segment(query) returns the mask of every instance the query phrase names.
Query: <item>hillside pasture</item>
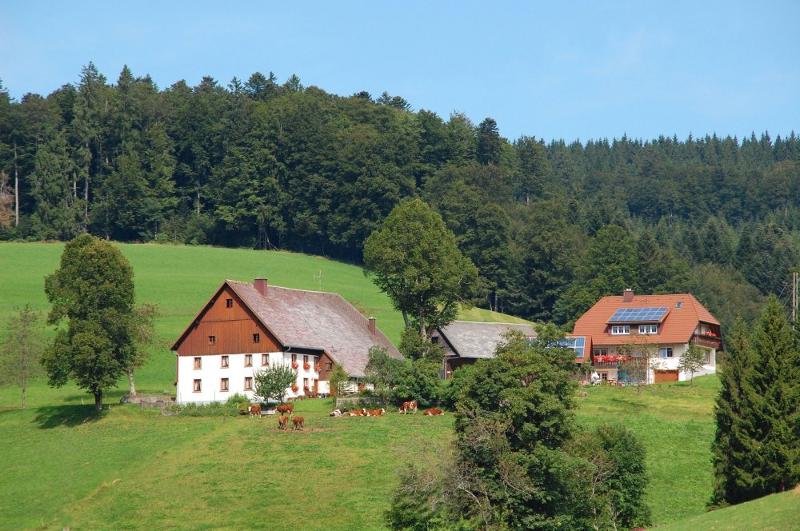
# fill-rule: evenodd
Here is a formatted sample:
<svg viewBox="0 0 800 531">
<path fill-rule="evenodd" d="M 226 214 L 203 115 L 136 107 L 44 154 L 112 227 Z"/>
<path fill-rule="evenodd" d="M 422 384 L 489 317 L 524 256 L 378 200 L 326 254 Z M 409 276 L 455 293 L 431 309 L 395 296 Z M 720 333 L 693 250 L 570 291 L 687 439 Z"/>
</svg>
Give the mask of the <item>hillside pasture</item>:
<svg viewBox="0 0 800 531">
<path fill-rule="evenodd" d="M 111 408 L 100 417 L 94 416 L 89 395 L 71 385 L 55 390 L 38 380 L 30 390 L 29 409 L 18 410 L 19 390 L 0 386 L 0 471 L 0 528 L 251 527 L 322 529 L 380 529 L 398 468 L 411 461 L 434 467 L 452 439 L 452 414 L 441 417 L 404 416 L 393 412 L 380 418 L 329 418 L 330 403 L 312 399 L 298 403 L 298 413 L 307 418 L 304 432 L 279 432 L 274 418 L 161 416 L 160 412 L 117 403 L 126 388 L 123 384 L 105 398 Z M 338 291 L 365 313 L 377 316 L 380 327 L 397 342 L 403 320 L 358 267 L 294 253 L 157 245 L 119 245 L 134 267 L 138 301 L 158 303 L 162 313 L 156 324 L 160 344 L 136 379 L 142 392 L 173 392 L 174 356 L 167 348 L 224 278 L 247 280 L 262 275 L 281 286 Z M 651 483 L 647 495 L 657 526 L 703 517 L 711 490 L 710 444 L 713 436 L 712 402 L 719 386 L 716 377 L 701 377 L 692 386 L 684 383 L 637 388 L 593 387 L 578 397 L 577 421 L 587 428 L 603 422 L 620 423 L 632 429 L 645 444 Z M 0 320 L 25 303 L 46 311 L 42 279 L 57 267 L 62 244 L 0 244 Z M 506 320 L 503 316 L 472 308 L 463 317 L 473 320 Z"/>
</svg>

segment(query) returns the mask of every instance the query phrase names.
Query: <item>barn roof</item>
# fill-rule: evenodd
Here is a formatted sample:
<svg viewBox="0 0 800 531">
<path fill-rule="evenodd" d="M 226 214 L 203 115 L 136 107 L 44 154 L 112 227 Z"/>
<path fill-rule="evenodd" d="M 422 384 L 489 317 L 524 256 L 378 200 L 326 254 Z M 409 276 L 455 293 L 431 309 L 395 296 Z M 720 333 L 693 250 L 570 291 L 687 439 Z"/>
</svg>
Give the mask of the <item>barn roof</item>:
<svg viewBox="0 0 800 531">
<path fill-rule="evenodd" d="M 228 285 L 244 304 L 286 350 L 299 349 L 324 351 L 352 377 L 363 377 L 368 358 L 368 352 L 371 347 L 378 346 L 386 348 L 390 356 L 400 358 L 400 353 L 382 332 L 376 327 L 374 334 L 370 331 L 369 320 L 340 295 L 336 293 L 302 290 L 270 285 L 266 286 L 264 295 L 251 283 L 231 280 L 226 280 L 217 292 Z M 183 338 L 183 335 L 174 346 L 173 351 Z"/>
<path fill-rule="evenodd" d="M 504 334 L 511 330 L 517 331 L 528 337 L 536 337 L 536 333 L 532 325 L 524 324 L 463 321 L 455 321 L 438 330 L 457 355 L 464 358 L 494 358 L 496 347 L 504 340 Z"/>
<path fill-rule="evenodd" d="M 636 336 L 636 342 L 648 344 L 685 343 L 690 340 L 699 322 L 720 326 L 718 321 L 692 294 L 684 293 L 682 294 L 648 295 L 634 295 L 626 302 L 623 296 L 607 296 L 602 298 L 576 321 L 573 332 L 574 335 L 590 336 L 593 345 L 618 345 L 632 341 L 631 336 L 614 336 L 607 332 L 609 321 L 618 310 L 625 308 L 666 308 L 667 312 L 660 322 L 658 334 Z"/>
</svg>

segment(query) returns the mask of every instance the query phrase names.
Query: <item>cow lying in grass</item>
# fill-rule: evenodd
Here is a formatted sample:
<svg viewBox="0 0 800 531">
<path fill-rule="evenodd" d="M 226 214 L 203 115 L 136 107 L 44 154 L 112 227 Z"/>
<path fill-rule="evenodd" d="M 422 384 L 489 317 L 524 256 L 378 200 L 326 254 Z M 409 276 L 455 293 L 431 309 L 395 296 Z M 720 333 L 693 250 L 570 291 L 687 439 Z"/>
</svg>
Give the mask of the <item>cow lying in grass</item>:
<svg viewBox="0 0 800 531">
<path fill-rule="evenodd" d="M 366 416 L 381 416 L 385 414 L 386 410 L 382 408 L 381 409 L 369 410 L 366 411 Z"/>
<path fill-rule="evenodd" d="M 423 415 L 426 416 L 440 416 L 444 414 L 444 411 L 438 408 L 429 408 L 424 411 Z"/>
<path fill-rule="evenodd" d="M 361 409 L 353 410 L 349 412 L 349 416 L 367 416 L 367 410 L 363 408 Z"/>
<path fill-rule="evenodd" d="M 418 405 L 416 400 L 412 400 L 403 402 L 398 412 L 405 414 L 412 411 L 415 413 L 418 411 Z"/>
</svg>

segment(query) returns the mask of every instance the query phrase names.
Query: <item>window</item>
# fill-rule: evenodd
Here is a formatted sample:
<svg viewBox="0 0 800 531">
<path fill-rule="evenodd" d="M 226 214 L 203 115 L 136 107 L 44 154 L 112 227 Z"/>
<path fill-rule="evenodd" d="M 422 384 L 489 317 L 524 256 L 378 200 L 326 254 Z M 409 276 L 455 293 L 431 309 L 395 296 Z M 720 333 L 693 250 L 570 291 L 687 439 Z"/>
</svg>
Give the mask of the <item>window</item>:
<svg viewBox="0 0 800 531">
<path fill-rule="evenodd" d="M 630 333 L 630 325 L 613 325 L 611 328 L 611 334 L 614 335 L 629 335 Z"/>
<path fill-rule="evenodd" d="M 201 379 L 194 379 L 193 382 L 193 392 L 201 392 Z"/>
<path fill-rule="evenodd" d="M 639 324 L 639 334 L 647 335 L 652 334 L 658 334 L 658 324 Z"/>
<path fill-rule="evenodd" d="M 224 368 L 228 368 L 229 366 L 229 356 L 225 355 L 221 356 L 221 367 Z"/>
<path fill-rule="evenodd" d="M 595 355 L 608 355 L 608 348 L 593 348 L 592 352 L 594 356 Z"/>
<path fill-rule="evenodd" d="M 659 357 L 662 358 L 672 358 L 673 356 L 673 349 L 670 347 L 663 347 L 659 349 Z"/>
<path fill-rule="evenodd" d="M 260 343 L 260 334 L 258 333 L 254 333 L 253 336 L 253 343 Z"/>
<path fill-rule="evenodd" d="M 244 366 L 247 367 L 252 367 L 252 354 L 246 354 L 245 357 Z"/>
<path fill-rule="evenodd" d="M 296 362 L 297 360 L 297 355 L 295 354 L 291 354 L 291 360 L 292 362 Z"/>
<path fill-rule="evenodd" d="M 303 380 L 303 384 L 304 390 L 307 389 L 309 389 L 309 380 L 308 378 L 304 378 Z"/>
<path fill-rule="evenodd" d="M 304 364 L 310 363 L 309 362 L 309 356 L 304 354 L 303 359 Z"/>
<path fill-rule="evenodd" d="M 435 336 L 431 337 L 431 342 L 434 344 L 438 344 L 439 342 L 439 338 L 438 336 Z"/>
<path fill-rule="evenodd" d="M 249 391 L 247 390 L 252 390 L 253 386 L 253 378 L 251 377 L 245 377 L 244 380 L 244 390 Z"/>
<path fill-rule="evenodd" d="M 202 358 L 200 357 L 194 357 L 194 369 L 197 370 L 202 368 Z"/>
<path fill-rule="evenodd" d="M 577 336 L 575 337 L 568 337 L 561 340 L 556 341 L 556 345 L 563 348 L 567 348 L 573 350 L 576 356 L 580 358 L 584 357 L 585 340 L 585 336 Z"/>
<path fill-rule="evenodd" d="M 216 336 L 212 335 L 209 335 L 208 337 L 208 341 L 210 345 L 215 345 L 216 343 Z"/>
<path fill-rule="evenodd" d="M 675 306 L 677 310 L 678 309 L 682 308 L 683 302 L 681 301 L 677 301 Z"/>
<path fill-rule="evenodd" d="M 233 299 L 229 298 L 227 298 L 226 301 L 226 308 L 232 308 L 233 306 Z"/>
<path fill-rule="evenodd" d="M 227 378 L 221 378 L 220 383 L 220 391 L 223 392 L 227 392 L 229 389 L 229 379 Z"/>
<path fill-rule="evenodd" d="M 261 354 L 261 366 L 267 366 L 268 364 L 268 354 L 264 353 L 265 354 Z"/>
</svg>

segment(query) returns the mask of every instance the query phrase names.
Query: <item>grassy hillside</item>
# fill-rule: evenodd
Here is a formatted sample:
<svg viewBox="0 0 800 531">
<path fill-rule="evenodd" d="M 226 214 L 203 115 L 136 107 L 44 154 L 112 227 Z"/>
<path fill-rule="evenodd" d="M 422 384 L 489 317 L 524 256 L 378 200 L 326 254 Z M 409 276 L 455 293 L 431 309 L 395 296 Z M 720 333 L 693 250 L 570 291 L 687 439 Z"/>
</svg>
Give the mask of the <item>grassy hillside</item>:
<svg viewBox="0 0 800 531">
<path fill-rule="evenodd" d="M 17 411 L 18 391 L 0 386 L 0 471 L 0 528 L 57 527 L 96 528 L 119 527 L 226 527 L 265 526 L 275 529 L 376 529 L 382 527 L 382 514 L 395 481 L 395 470 L 406 462 L 434 462 L 452 436 L 452 415 L 439 418 L 406 417 L 396 414 L 377 419 L 331 419 L 325 415 L 329 405 L 322 401 L 304 401 L 301 406 L 310 423 L 305 433 L 277 433 L 271 421 L 221 417 L 203 418 L 166 417 L 131 406 L 115 406 L 99 420 L 91 417 L 90 397 L 72 386 L 53 391 L 41 382 L 31 388 L 29 409 Z M 147 391 L 173 391 L 174 359 L 167 347 L 224 278 L 245 279 L 266 275 L 273 284 L 312 289 L 321 289 L 339 291 L 363 311 L 377 316 L 380 327 L 396 341 L 403 321 L 358 267 L 292 253 L 146 245 L 119 245 L 134 267 L 139 302 L 157 302 L 163 311 L 157 327 L 163 345 L 139 375 L 139 387 Z M 620 422 L 635 431 L 647 448 L 647 462 L 652 481 L 647 496 L 657 525 L 703 515 L 711 488 L 710 443 L 713 435 L 712 406 L 718 384 L 716 377 L 697 378 L 695 385 L 660 385 L 639 390 L 632 388 L 591 388 L 579 400 L 578 421 L 586 427 L 602 422 Z M 26 301 L 44 310 L 43 278 L 56 267 L 62 246 L 55 244 L 0 244 L 0 320 Z M 492 320 L 508 318 L 472 309 L 462 318 Z M 122 389 L 109 394 L 107 402 L 116 403 Z"/>
<path fill-rule="evenodd" d="M 339 292 L 363 313 L 377 317 L 379 327 L 397 344 L 403 327 L 401 315 L 393 309 L 387 296 L 380 292 L 359 267 L 314 256 L 278 251 L 261 251 L 193 246 L 181 246 L 117 244 L 134 268 L 137 302 L 158 303 L 162 315 L 157 321 L 157 331 L 162 347 L 156 351 L 137 377 L 143 391 L 168 391 L 174 378 L 174 356 L 169 351 L 169 346 L 224 279 L 249 280 L 258 277 L 267 277 L 272 284 L 294 288 Z M 14 308 L 29 303 L 36 308 L 46 310 L 48 306 L 44 293 L 44 277 L 57 267 L 63 243 L 0 243 L 0 322 L 4 322 Z M 514 322 L 520 319 L 477 308 L 465 310 L 463 319 Z"/>
<path fill-rule="evenodd" d="M 768 496 L 742 504 L 710 512 L 658 528 L 667 531 L 694 531 L 698 530 L 713 531 L 754 530 L 784 531 L 800 529 L 800 486 L 791 491 Z"/>
</svg>

